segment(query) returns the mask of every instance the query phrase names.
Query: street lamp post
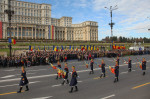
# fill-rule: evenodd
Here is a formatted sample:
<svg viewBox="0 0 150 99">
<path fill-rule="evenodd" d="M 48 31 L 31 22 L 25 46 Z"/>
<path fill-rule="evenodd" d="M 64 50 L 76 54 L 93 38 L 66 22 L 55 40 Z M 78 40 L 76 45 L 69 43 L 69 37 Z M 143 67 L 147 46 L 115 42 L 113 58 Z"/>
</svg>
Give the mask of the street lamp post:
<svg viewBox="0 0 150 99">
<path fill-rule="evenodd" d="M 117 10 L 118 9 L 117 5 L 114 7 L 110 6 L 110 8 L 106 7 L 103 7 L 109 10 L 110 11 L 111 23 L 109 23 L 109 24 L 111 28 L 111 38 L 112 44 L 111 51 L 113 48 L 113 25 L 114 25 L 116 24 L 112 22 L 112 12 L 113 10 Z"/>
<path fill-rule="evenodd" d="M 11 18 L 14 13 L 13 9 L 12 11 L 11 8 L 11 0 L 8 0 L 8 9 L 4 11 L 4 12 L 8 14 L 8 25 L 9 29 L 8 27 L 9 38 L 11 38 Z M 11 41 L 9 44 L 10 56 L 11 58 L 11 48 L 12 50 L 11 45 Z"/>
</svg>

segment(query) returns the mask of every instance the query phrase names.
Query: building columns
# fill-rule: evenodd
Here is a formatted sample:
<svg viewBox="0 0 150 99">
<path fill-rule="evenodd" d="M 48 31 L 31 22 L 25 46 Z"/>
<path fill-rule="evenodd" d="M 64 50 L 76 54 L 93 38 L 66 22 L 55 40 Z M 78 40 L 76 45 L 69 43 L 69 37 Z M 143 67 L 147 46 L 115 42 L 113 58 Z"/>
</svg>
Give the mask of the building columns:
<svg viewBox="0 0 150 99">
<path fill-rule="evenodd" d="M 32 40 L 33 38 L 33 26 L 32 28 Z"/>
<path fill-rule="evenodd" d="M 21 25 L 21 40 L 22 38 L 22 29 L 23 27 Z"/>
</svg>

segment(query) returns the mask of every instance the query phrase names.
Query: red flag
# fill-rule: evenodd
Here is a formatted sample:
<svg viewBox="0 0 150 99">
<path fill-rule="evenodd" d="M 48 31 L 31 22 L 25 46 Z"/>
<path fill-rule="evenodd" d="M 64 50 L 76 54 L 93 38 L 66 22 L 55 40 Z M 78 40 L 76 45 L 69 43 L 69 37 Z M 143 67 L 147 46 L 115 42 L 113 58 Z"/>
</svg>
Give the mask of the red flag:
<svg viewBox="0 0 150 99">
<path fill-rule="evenodd" d="M 98 66 L 101 68 L 101 65 Z"/>
<path fill-rule="evenodd" d="M 142 64 L 140 64 L 140 68 L 142 69 Z"/>
<path fill-rule="evenodd" d="M 114 74 L 115 74 L 115 69 L 110 66 L 109 67 L 110 71 Z"/>
<path fill-rule="evenodd" d="M 57 69 L 57 67 L 55 66 L 53 66 L 53 69 Z"/>
</svg>

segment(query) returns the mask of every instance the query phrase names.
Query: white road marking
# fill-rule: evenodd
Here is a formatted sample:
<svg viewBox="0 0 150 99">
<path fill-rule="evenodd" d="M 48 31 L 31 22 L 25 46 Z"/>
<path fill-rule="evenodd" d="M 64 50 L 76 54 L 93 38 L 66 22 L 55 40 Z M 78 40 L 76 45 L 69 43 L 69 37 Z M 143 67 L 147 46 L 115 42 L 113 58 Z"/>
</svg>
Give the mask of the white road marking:
<svg viewBox="0 0 150 99">
<path fill-rule="evenodd" d="M 8 87 L 15 86 L 19 85 L 20 84 L 11 84 L 13 85 L 8 85 L 0 86 L 0 88 Z M 29 84 L 32 84 L 40 82 L 41 81 L 37 81 L 33 82 L 29 82 Z"/>
<path fill-rule="evenodd" d="M 58 87 L 62 85 L 63 84 L 59 84 L 55 85 L 52 85 L 52 87 Z M 79 83 L 84 82 L 82 81 L 76 81 Z"/>
<path fill-rule="evenodd" d="M 87 66 L 85 65 L 77 65 L 80 66 Z"/>
<path fill-rule="evenodd" d="M 115 94 L 113 94 L 112 95 L 102 98 L 99 99 L 107 99 L 115 96 Z"/>
<path fill-rule="evenodd" d="M 36 74 L 34 73 L 27 73 L 27 75 L 30 74 Z M 22 75 L 20 74 L 14 74 L 17 75 Z"/>
<path fill-rule="evenodd" d="M 111 62 L 115 60 L 108 60 L 106 61 L 111 61 Z"/>
<path fill-rule="evenodd" d="M 16 69 L 11 69 L 9 70 L 3 70 L 6 71 L 14 71 Z"/>
<path fill-rule="evenodd" d="M 54 97 L 52 96 L 48 96 L 46 97 L 45 97 L 33 98 L 31 99 L 46 99 Z"/>
<path fill-rule="evenodd" d="M 127 71 L 126 72 L 122 72 L 119 74 L 125 74 L 129 72 Z"/>
<path fill-rule="evenodd" d="M 9 75 L 5 76 L 0 78 L 9 78 L 14 76 L 16 75 Z"/>
<path fill-rule="evenodd" d="M 135 71 L 137 70 L 133 70 L 131 71 Z"/>
<path fill-rule="evenodd" d="M 76 81 L 79 82 L 84 82 L 82 81 Z"/>
<path fill-rule="evenodd" d="M 49 70 L 47 69 L 40 69 L 36 70 L 27 70 L 30 71 L 38 71 Z"/>
<path fill-rule="evenodd" d="M 57 87 L 62 85 L 60 84 L 56 84 L 58 85 L 52 85 L 52 87 Z"/>
<path fill-rule="evenodd" d="M 47 77 L 56 76 L 58 74 L 49 74 L 51 75 L 46 75 L 36 76 L 28 77 L 28 79 L 32 79 L 41 78 Z M 20 78 L 16 78 L 12 79 L 0 80 L 0 83 L 5 82 L 9 82 L 13 81 L 20 80 Z"/>
</svg>

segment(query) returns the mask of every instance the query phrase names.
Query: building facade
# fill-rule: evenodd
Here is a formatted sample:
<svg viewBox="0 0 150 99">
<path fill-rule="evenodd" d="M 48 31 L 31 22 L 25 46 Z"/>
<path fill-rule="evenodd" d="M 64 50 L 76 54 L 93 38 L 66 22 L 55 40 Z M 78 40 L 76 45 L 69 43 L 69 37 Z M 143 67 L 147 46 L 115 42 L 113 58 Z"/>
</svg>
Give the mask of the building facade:
<svg viewBox="0 0 150 99">
<path fill-rule="evenodd" d="M 93 41 L 97 41 L 98 39 L 98 24 L 97 22 L 89 21 L 84 22 L 80 24 L 72 24 L 72 17 L 68 17 L 64 16 L 59 19 L 55 18 L 51 18 L 51 5 L 49 4 L 41 4 L 26 2 L 22 1 L 12 0 L 11 3 L 11 10 L 15 11 L 14 12 L 14 15 L 12 16 L 11 25 L 11 36 L 18 39 L 44 39 L 63 40 L 74 40 Z M 8 31 L 8 16 L 4 11 L 8 9 L 8 0 L 0 0 L 0 39 L 7 39 L 10 35 L 10 33 Z"/>
</svg>

